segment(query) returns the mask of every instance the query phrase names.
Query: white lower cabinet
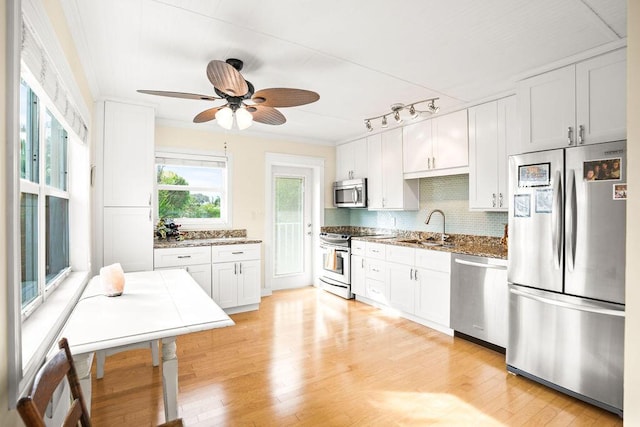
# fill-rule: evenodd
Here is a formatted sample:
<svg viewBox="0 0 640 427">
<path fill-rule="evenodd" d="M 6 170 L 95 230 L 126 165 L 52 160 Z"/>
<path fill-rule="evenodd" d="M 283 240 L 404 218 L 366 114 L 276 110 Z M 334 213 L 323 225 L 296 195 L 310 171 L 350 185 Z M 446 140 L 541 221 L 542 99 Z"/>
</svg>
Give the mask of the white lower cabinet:
<svg viewBox="0 0 640 427">
<path fill-rule="evenodd" d="M 260 244 L 233 244 L 231 245 L 205 246 L 174 248 L 159 248 L 154 250 L 154 269 L 161 269 L 182 268 L 187 270 L 194 279 L 213 300 L 228 313 L 234 313 L 258 309 L 261 298 L 261 265 Z"/>
<path fill-rule="evenodd" d="M 416 302 L 416 315 L 424 319 L 449 328 L 450 324 L 450 288 L 451 276 L 450 272 L 451 254 L 447 252 L 442 252 L 418 249 L 416 251 L 416 275 L 418 284 Z"/>
<path fill-rule="evenodd" d="M 239 312 L 256 309 L 261 300 L 260 285 L 260 244 L 245 244 L 243 245 L 230 245 L 212 246 L 211 260 L 212 264 L 212 296 L 218 305 L 224 309 L 234 309 L 225 311 Z"/>
<path fill-rule="evenodd" d="M 352 259 L 363 259 L 365 268 L 365 294 L 352 291 L 357 295 L 373 302 L 382 304 L 395 309 L 408 318 L 433 327 L 447 333 L 453 333 L 450 329 L 450 273 L 451 253 L 396 245 L 389 245 L 367 242 L 365 256 L 358 255 Z M 352 288 L 354 283 L 352 274 Z"/>
<path fill-rule="evenodd" d="M 106 207 L 102 210 L 104 215 L 103 222 L 103 265 L 108 265 L 119 262 L 125 272 L 148 271 L 153 267 L 153 226 L 150 207 Z"/>
<path fill-rule="evenodd" d="M 211 248 L 208 246 L 200 246 L 198 247 L 174 248 L 159 248 L 154 250 L 154 270 L 178 268 L 182 268 L 186 270 L 210 297 L 212 297 L 211 264 Z"/>
<path fill-rule="evenodd" d="M 366 269 L 365 264 L 366 244 L 364 241 L 352 240 L 351 245 L 351 292 L 356 295 L 364 296 L 366 292 Z"/>
</svg>

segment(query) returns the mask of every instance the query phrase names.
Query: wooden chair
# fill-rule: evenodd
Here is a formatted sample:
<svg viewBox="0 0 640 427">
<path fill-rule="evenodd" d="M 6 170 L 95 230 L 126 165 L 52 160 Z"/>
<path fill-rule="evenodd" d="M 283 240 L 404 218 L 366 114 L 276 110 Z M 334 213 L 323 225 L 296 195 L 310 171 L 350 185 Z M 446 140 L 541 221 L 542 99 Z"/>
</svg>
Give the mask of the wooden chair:
<svg viewBox="0 0 640 427">
<path fill-rule="evenodd" d="M 91 422 L 69 347 L 66 338 L 62 338 L 59 342 L 60 351 L 38 371 L 29 395 L 20 399 L 17 405 L 17 409 L 26 427 L 45 427 L 44 417 L 48 405 L 56 389 L 66 376 L 71 390 L 72 401 L 63 424 L 64 427 L 77 426 L 79 422 L 82 427 L 91 427 Z M 183 427 L 182 419 L 176 419 L 163 424 L 157 427 Z"/>
</svg>

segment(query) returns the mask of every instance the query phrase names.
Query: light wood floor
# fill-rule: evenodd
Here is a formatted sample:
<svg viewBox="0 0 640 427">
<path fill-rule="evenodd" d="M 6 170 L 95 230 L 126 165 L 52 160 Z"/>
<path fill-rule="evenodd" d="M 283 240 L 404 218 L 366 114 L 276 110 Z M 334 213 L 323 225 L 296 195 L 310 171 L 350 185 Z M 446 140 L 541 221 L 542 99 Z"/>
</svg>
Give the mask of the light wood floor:
<svg viewBox="0 0 640 427">
<path fill-rule="evenodd" d="M 263 300 L 259 311 L 233 315 L 236 326 L 184 336 L 178 339 L 179 377 L 179 413 L 187 426 L 257 426 L 262 425 L 341 426 L 448 425 L 499 426 L 542 425 L 565 426 L 590 425 L 597 426 L 622 425 L 622 421 L 616 416 L 523 378 L 507 374 L 503 355 L 458 338 L 453 338 L 353 300 L 348 301 L 313 288 L 277 292 Z M 92 417 L 96 426 L 142 426 L 159 424 L 164 418 L 160 368 L 152 368 L 150 352 L 139 350 L 107 357 L 104 380 L 93 379 Z"/>
</svg>

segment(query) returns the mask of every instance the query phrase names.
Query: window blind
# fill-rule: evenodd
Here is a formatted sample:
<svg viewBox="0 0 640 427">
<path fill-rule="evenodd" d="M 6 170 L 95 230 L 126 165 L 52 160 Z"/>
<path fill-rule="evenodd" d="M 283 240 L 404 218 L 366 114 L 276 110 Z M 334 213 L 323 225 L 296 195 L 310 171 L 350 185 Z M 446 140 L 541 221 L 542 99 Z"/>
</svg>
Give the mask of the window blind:
<svg viewBox="0 0 640 427">
<path fill-rule="evenodd" d="M 21 52 L 21 59 L 30 72 L 35 77 L 60 114 L 64 119 L 70 130 L 77 135 L 80 140 L 86 143 L 88 136 L 88 129 L 87 122 L 82 116 L 74 103 L 70 93 L 65 87 L 59 74 L 56 70 L 53 62 L 50 57 L 42 46 L 32 27 L 25 21 L 23 16 L 22 23 Z"/>
</svg>

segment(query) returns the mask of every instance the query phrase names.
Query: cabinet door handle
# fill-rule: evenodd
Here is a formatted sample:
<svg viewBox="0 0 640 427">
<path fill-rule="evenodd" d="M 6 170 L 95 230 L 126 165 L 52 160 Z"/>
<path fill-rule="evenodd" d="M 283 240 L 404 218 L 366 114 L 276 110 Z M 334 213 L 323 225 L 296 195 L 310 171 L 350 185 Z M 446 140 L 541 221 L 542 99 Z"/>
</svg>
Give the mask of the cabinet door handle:
<svg viewBox="0 0 640 427">
<path fill-rule="evenodd" d="M 495 207 L 496 207 L 497 202 L 497 198 L 495 193 L 492 193 L 492 206 Z"/>
<path fill-rule="evenodd" d="M 503 202 L 504 202 L 503 198 L 503 194 L 501 193 L 499 193 L 499 207 L 503 207 Z"/>
<path fill-rule="evenodd" d="M 239 263 L 239 274 L 242 274 L 242 263 Z"/>
<path fill-rule="evenodd" d="M 579 125 L 578 132 L 578 143 L 580 144 L 584 144 L 584 127 L 583 125 Z"/>
<path fill-rule="evenodd" d="M 365 266 L 364 263 L 364 258 L 362 258 L 361 261 L 361 268 L 365 269 L 364 268 Z"/>
<path fill-rule="evenodd" d="M 150 192 L 149 194 L 148 205 L 151 206 L 152 198 L 152 196 Z"/>
<path fill-rule="evenodd" d="M 237 275 L 237 265 L 238 264 L 234 263 L 234 275 Z"/>
<path fill-rule="evenodd" d="M 429 156 L 428 161 L 428 169 L 431 169 L 431 159 Z"/>
<path fill-rule="evenodd" d="M 411 269 L 410 270 L 410 280 L 413 280 L 413 271 L 415 270 Z"/>
<path fill-rule="evenodd" d="M 567 135 L 568 141 L 568 145 L 572 145 L 572 138 L 573 130 L 571 126 L 568 127 Z"/>
<path fill-rule="evenodd" d="M 153 220 L 152 219 L 152 213 L 150 208 L 149 213 L 149 221 Z"/>
<path fill-rule="evenodd" d="M 179 259 L 186 259 L 191 258 L 191 255 L 180 255 L 176 257 Z"/>
<path fill-rule="evenodd" d="M 242 251 L 238 251 L 236 252 L 232 252 L 233 255 L 237 255 L 245 253 Z"/>
<path fill-rule="evenodd" d="M 414 280 L 417 281 L 418 281 L 418 277 L 417 274 L 418 270 L 416 269 L 414 269 Z"/>
<path fill-rule="evenodd" d="M 436 169 L 436 164 L 435 157 L 433 157 L 432 160 L 432 168 L 435 169 Z"/>
</svg>

